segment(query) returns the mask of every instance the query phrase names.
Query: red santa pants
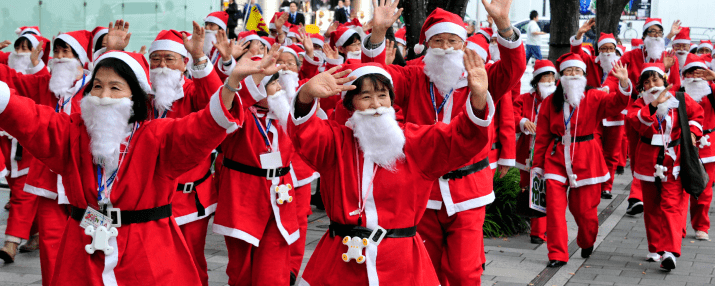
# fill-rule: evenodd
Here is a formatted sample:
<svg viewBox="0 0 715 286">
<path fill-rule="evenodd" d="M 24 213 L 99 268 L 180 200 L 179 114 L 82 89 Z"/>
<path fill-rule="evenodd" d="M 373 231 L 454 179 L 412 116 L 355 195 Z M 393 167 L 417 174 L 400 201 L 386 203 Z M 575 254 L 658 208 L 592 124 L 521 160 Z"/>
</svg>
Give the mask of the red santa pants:
<svg viewBox="0 0 715 286">
<path fill-rule="evenodd" d="M 685 223 L 684 217 L 687 215 L 687 202 L 689 196 L 682 188 L 681 181 L 669 176 L 667 181 L 662 183 L 662 187 L 659 191 L 654 182 L 641 181 L 643 193 L 644 218 L 649 252 L 653 253 L 657 252 L 662 254 L 665 250 L 671 252 L 677 257 L 680 257 L 681 251 L 682 235 Z"/>
<path fill-rule="evenodd" d="M 715 163 L 706 163 L 704 166 L 709 178 L 708 184 L 701 195 L 696 200 L 694 196 L 690 196 L 690 204 L 691 224 L 694 230 L 708 232 L 710 227 L 709 211 L 713 195 L 713 191 L 712 187 L 715 180 Z"/>
<path fill-rule="evenodd" d="M 189 251 L 192 255 L 194 262 L 203 286 L 208 286 L 208 281 L 207 264 L 204 251 L 208 225 L 210 216 L 205 218 L 178 226 L 179 227 L 186 241 Z"/>
<path fill-rule="evenodd" d="M 471 285 L 481 285 L 481 278 L 484 262 L 483 225 L 485 217 L 485 206 L 456 213 L 448 217 L 445 207 L 438 210 L 427 209 L 417 227 L 418 232 L 425 242 L 425 246 L 431 259 L 440 282 L 442 286 Z"/>
<path fill-rule="evenodd" d="M 260 246 L 256 247 L 249 243 L 229 236 L 225 236 L 229 260 L 226 271 L 229 278 L 228 284 L 232 286 L 245 285 L 257 286 L 264 285 L 270 286 L 277 285 L 288 285 L 290 281 L 289 276 L 289 246 L 278 229 L 276 224 L 275 217 L 271 215 L 260 241 Z"/>
<path fill-rule="evenodd" d="M 10 200 L 11 208 L 9 212 L 5 234 L 23 239 L 29 239 L 29 236 L 37 233 L 38 229 L 36 217 L 39 201 L 38 196 L 23 191 L 23 190 L 27 176 L 21 176 L 17 178 L 10 178 L 8 175 L 7 180 L 11 193 Z"/>
<path fill-rule="evenodd" d="M 547 221 L 546 216 L 538 218 L 531 218 L 531 229 L 530 236 L 534 237 L 538 237 L 546 241 L 546 235 L 547 227 L 546 229 Z M 529 172 L 521 171 L 520 169 L 520 187 L 524 188 L 528 188 L 530 183 L 530 176 Z"/>
<path fill-rule="evenodd" d="M 640 137 L 639 133 L 632 128 L 626 123 L 626 131 L 628 143 L 628 152 L 630 159 L 631 172 L 633 174 L 636 164 L 637 164 L 635 151 L 637 146 L 640 141 Z M 636 199 L 643 202 L 643 193 L 641 184 L 640 180 L 639 180 L 634 177 L 631 186 L 630 190 L 629 199 Z"/>
<path fill-rule="evenodd" d="M 56 260 L 61 242 L 64 229 L 69 216 L 68 205 L 60 205 L 57 200 L 47 198 L 38 196 L 38 208 L 37 215 L 39 231 L 39 241 L 41 265 L 42 283 L 43 286 L 50 285 L 51 279 L 55 270 Z"/>
<path fill-rule="evenodd" d="M 588 248 L 594 245 L 598 231 L 598 218 L 597 207 L 600 201 L 600 197 L 601 185 L 588 185 L 576 188 L 569 189 L 566 184 L 555 180 L 547 179 L 546 184 L 547 216 L 547 233 L 548 239 L 547 243 L 548 255 L 549 260 L 557 260 L 567 262 L 569 260 L 568 243 L 568 231 L 566 219 L 566 210 L 567 206 L 574 217 L 578 227 L 577 243 L 580 248 Z"/>
<path fill-rule="evenodd" d="M 305 250 L 305 246 L 308 222 L 308 216 L 311 212 L 310 202 L 311 194 L 311 183 L 297 188 L 295 190 L 297 206 L 296 204 L 300 237 L 294 243 L 290 245 L 290 271 L 298 277 L 303 260 Z"/>
<path fill-rule="evenodd" d="M 619 164 L 624 126 L 614 126 L 606 127 L 601 125 L 597 134 L 600 138 L 602 145 L 604 158 L 611 177 L 605 182 L 601 184 L 601 191 L 612 191 L 612 187 L 615 176 L 615 171 Z"/>
<path fill-rule="evenodd" d="M 625 167 L 626 165 L 629 154 L 629 143 L 628 138 L 626 134 L 625 128 L 622 128 L 622 136 L 621 134 L 622 140 L 621 147 L 621 151 L 619 155 L 619 162 L 618 166 L 620 166 Z"/>
</svg>

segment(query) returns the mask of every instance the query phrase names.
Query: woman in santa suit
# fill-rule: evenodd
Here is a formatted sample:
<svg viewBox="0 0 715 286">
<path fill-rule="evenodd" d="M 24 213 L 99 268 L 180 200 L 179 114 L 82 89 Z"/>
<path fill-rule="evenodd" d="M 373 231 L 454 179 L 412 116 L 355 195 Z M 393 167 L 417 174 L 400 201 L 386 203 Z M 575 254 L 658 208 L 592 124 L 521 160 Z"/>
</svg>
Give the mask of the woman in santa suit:
<svg viewBox="0 0 715 286">
<path fill-rule="evenodd" d="M 522 94 L 516 98 L 513 104 L 514 118 L 514 123 L 518 122 L 519 126 L 516 132 L 521 133 L 517 142 L 516 166 L 520 171 L 520 187 L 529 189 L 530 182 L 530 175 L 529 170 L 531 163 L 531 154 L 534 147 L 534 139 L 533 135 L 536 134 L 536 119 L 543 101 L 552 94 L 556 89 L 555 76 L 557 72 L 555 67 L 551 61 L 547 60 L 535 60 L 533 78 L 531 82 L 532 92 Z M 546 239 L 546 217 L 531 218 L 531 243 L 538 244 L 542 244 Z"/>
<path fill-rule="evenodd" d="M 593 88 L 587 88 L 585 75 L 586 65 L 580 56 L 569 52 L 557 60 L 560 71 L 561 79 L 554 94 L 543 101 L 537 120 L 536 136 L 532 168 L 546 180 L 547 226 L 549 267 L 559 267 L 565 265 L 569 258 L 568 245 L 568 236 L 565 215 L 567 204 L 578 225 L 577 243 L 582 248 L 581 257 L 588 258 L 592 252 L 598 230 L 597 206 L 600 201 L 600 184 L 606 181 L 610 176 L 605 163 L 599 142 L 595 141 L 593 135 L 602 119 L 620 113 L 627 105 L 632 87 L 627 75 L 627 69 L 619 65 L 614 66 L 614 72 L 620 82 L 618 90 L 609 94 Z"/>
<path fill-rule="evenodd" d="M 494 114 L 494 105 L 487 91 L 487 77 L 483 65 L 474 52 L 469 51 L 465 57 L 472 94 L 467 100 L 464 111 L 447 124 L 441 122 L 430 126 L 398 125 L 392 105 L 394 96 L 392 78 L 380 64 L 348 65 L 346 70 L 333 75 L 337 67 L 315 77 L 301 88 L 295 101 L 289 124 L 289 133 L 294 144 L 307 163 L 320 172 L 323 179 L 322 197 L 331 221 L 329 231 L 323 236 L 306 267 L 301 285 L 336 285 L 340 284 L 363 285 L 440 285 L 421 239 L 416 232 L 416 226 L 426 209 L 432 182 L 450 170 L 464 164 L 488 147 L 488 126 Z M 318 99 L 331 96 L 339 92 L 343 94 L 343 103 L 339 108 L 346 108 L 352 115 L 345 125 L 332 121 L 321 120 L 315 115 Z"/>
<path fill-rule="evenodd" d="M 55 269 L 52 285 L 200 285 L 199 277 L 178 226 L 171 216 L 171 202 L 178 177 L 199 163 L 230 133 L 240 126 L 242 117 L 233 118 L 228 111 L 234 105 L 241 110 L 241 102 L 234 99 L 244 77 L 251 73 L 260 72 L 258 67 L 245 65 L 242 70 L 236 69 L 222 89 L 218 89 L 205 109 L 180 119 L 163 119 L 148 121 L 147 94 L 151 89 L 149 82 L 149 66 L 142 54 L 111 51 L 99 58 L 81 103 L 83 112 L 68 115 L 34 103 L 31 99 L 18 96 L 4 84 L 0 88 L 0 126 L 13 136 L 42 162 L 62 176 L 72 213 L 65 227 L 58 257 L 59 263 Z"/>
<path fill-rule="evenodd" d="M 684 232 L 688 196 L 684 191 L 679 177 L 680 167 L 680 155 L 681 131 L 678 112 L 678 101 L 670 90 L 671 86 L 665 87 L 666 78 L 663 64 L 645 64 L 636 88 L 640 92 L 641 98 L 637 99 L 628 109 L 627 119 L 631 125 L 641 136 L 634 153 L 638 160 L 634 167 L 634 177 L 640 180 L 643 193 L 644 219 L 648 243 L 647 261 L 661 261 L 661 269 L 669 271 L 676 267 L 676 259 L 681 253 L 681 244 Z M 686 93 L 685 100 L 691 135 L 695 144 L 696 138 L 702 136 L 703 108 Z"/>
</svg>

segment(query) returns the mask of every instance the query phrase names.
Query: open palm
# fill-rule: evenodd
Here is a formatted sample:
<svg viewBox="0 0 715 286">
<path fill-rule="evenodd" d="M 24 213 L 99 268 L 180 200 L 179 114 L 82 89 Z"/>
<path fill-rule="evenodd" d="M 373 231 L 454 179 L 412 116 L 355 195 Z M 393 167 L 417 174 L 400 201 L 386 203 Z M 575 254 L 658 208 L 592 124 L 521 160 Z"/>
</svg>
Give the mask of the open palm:
<svg viewBox="0 0 715 286">
<path fill-rule="evenodd" d="M 374 12 L 372 22 L 372 26 L 376 29 L 380 28 L 381 29 L 387 30 L 399 18 L 402 12 L 402 8 L 396 11 L 399 1 L 400 0 L 383 0 L 382 5 L 378 5 L 380 0 L 373 0 Z M 390 1 L 390 3 L 387 2 Z"/>
<path fill-rule="evenodd" d="M 349 86 L 342 85 L 345 83 L 355 79 L 355 77 L 346 78 L 345 76 L 352 72 L 350 69 L 335 73 L 341 66 L 337 66 L 315 76 L 301 87 L 301 93 L 305 93 L 313 98 L 326 98 L 341 93 L 341 92 L 351 90 L 357 88 L 353 85 L 347 85 Z"/>
</svg>

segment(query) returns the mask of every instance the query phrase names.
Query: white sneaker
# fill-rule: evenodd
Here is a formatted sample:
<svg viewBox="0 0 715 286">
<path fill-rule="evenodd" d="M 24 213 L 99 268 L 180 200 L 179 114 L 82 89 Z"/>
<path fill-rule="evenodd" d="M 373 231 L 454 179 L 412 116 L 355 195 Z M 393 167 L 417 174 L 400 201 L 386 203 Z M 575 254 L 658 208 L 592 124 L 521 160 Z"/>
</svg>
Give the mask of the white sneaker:
<svg viewBox="0 0 715 286">
<path fill-rule="evenodd" d="M 695 234 L 695 238 L 699 240 L 709 240 L 709 234 L 703 231 L 696 231 Z"/>
<path fill-rule="evenodd" d="M 649 253 L 646 258 L 647 258 L 646 261 L 651 262 L 660 262 L 661 260 L 661 256 L 657 253 Z"/>
<path fill-rule="evenodd" d="M 676 259 L 674 255 L 670 252 L 666 251 L 662 257 L 662 261 L 660 267 L 665 271 L 671 271 L 671 270 L 676 268 Z"/>
</svg>

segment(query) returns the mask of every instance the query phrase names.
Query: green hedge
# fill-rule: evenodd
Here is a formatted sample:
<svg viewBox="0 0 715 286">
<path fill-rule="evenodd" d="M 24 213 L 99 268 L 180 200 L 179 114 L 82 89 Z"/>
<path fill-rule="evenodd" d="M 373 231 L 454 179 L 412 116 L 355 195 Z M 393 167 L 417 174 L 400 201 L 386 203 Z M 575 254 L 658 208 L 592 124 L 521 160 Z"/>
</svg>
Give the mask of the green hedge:
<svg viewBox="0 0 715 286">
<path fill-rule="evenodd" d="M 494 178 L 494 185 L 495 201 L 486 207 L 486 215 L 483 230 L 485 237 L 502 237 L 513 236 L 517 234 L 525 232 L 529 229 L 529 221 L 523 217 L 518 215 L 516 211 L 516 199 L 520 189 L 519 185 L 520 177 L 519 170 L 515 168 L 511 168 L 505 177 L 501 178 L 496 174 Z"/>
</svg>

